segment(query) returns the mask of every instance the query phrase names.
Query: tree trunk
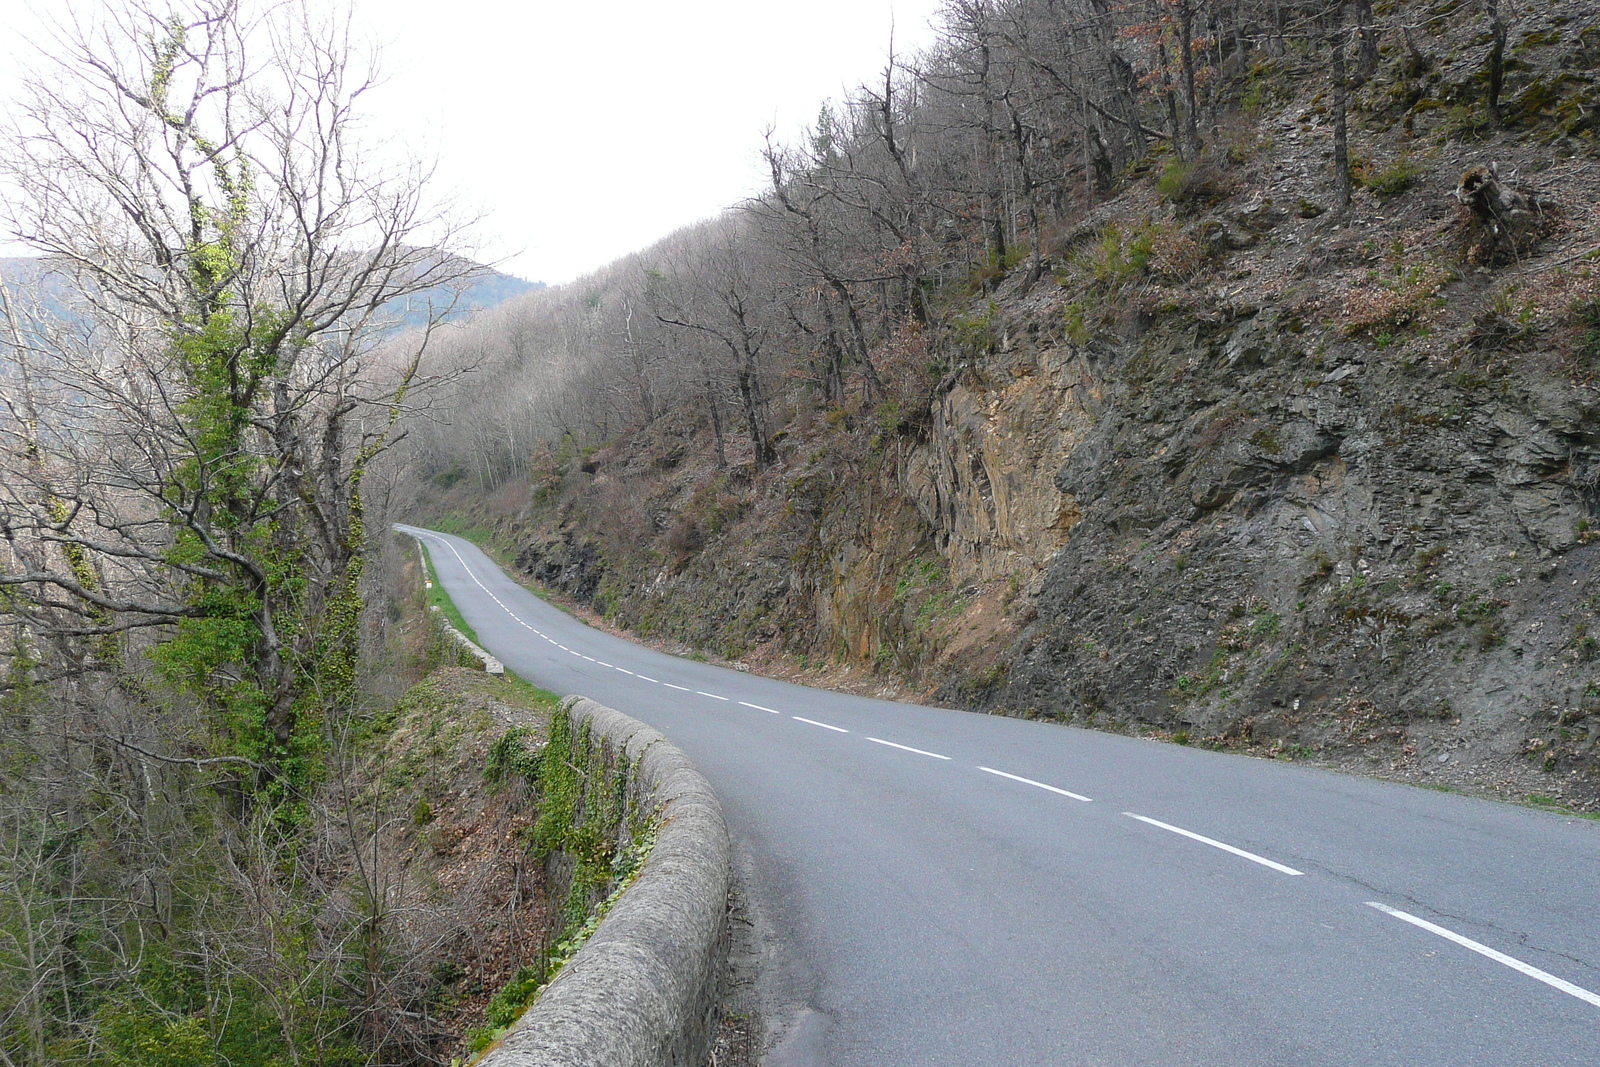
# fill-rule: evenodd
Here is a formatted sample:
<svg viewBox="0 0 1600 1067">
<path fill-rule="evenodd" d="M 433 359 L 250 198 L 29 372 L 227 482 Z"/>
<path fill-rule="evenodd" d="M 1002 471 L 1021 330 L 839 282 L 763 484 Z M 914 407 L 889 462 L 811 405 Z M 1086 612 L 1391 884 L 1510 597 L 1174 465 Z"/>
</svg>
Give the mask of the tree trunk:
<svg viewBox="0 0 1600 1067">
<path fill-rule="evenodd" d="M 776 455 L 772 445 L 765 413 L 765 403 L 753 354 L 747 352 L 742 354 L 738 377 L 738 386 L 757 471 L 764 471 L 776 461 Z"/>
<path fill-rule="evenodd" d="M 1374 24 L 1372 0 L 1355 0 L 1359 41 L 1356 77 L 1358 85 L 1364 85 L 1376 71 L 1379 63 L 1378 40 L 1378 31 Z"/>
<path fill-rule="evenodd" d="M 702 359 L 702 372 L 714 438 L 718 469 L 727 468 L 727 462 L 724 437 L 719 407 L 716 397 L 709 362 Z"/>
<path fill-rule="evenodd" d="M 830 272 L 825 278 L 843 306 L 857 358 L 862 365 L 868 399 L 881 391 L 881 383 L 870 357 L 868 345 L 858 311 L 849 289 L 843 280 Z"/>
<path fill-rule="evenodd" d="M 1189 159 L 1187 140 L 1183 137 L 1182 125 L 1178 112 L 1176 95 L 1173 91 L 1169 57 L 1165 43 L 1158 45 L 1157 49 L 1160 65 L 1161 96 L 1167 115 L 1171 143 L 1179 159 Z"/>
<path fill-rule="evenodd" d="M 1491 125 L 1498 129 L 1502 122 L 1500 103 L 1504 77 L 1504 56 L 1508 26 L 1501 12 L 1499 0 L 1484 0 L 1491 27 L 1491 43 L 1486 61 L 1487 75 L 1487 108 Z"/>
<path fill-rule="evenodd" d="M 1195 68 L 1192 43 L 1193 31 L 1193 17 L 1192 0 L 1179 0 L 1180 57 L 1185 107 L 1183 134 L 1186 157 L 1192 160 L 1198 158 L 1199 150 L 1198 115 Z"/>
<path fill-rule="evenodd" d="M 825 295 L 820 298 L 825 326 L 824 333 L 825 337 L 824 348 L 826 359 L 823 378 L 824 401 L 830 404 L 842 404 L 844 397 L 844 367 L 846 359 L 845 347 L 832 309 Z"/>
<path fill-rule="evenodd" d="M 1007 100 L 1007 106 L 1010 118 L 1016 159 L 1027 213 L 1031 244 L 1031 262 L 1026 281 L 1030 287 L 1043 274 L 1041 230 L 1041 217 L 1038 204 L 1037 185 L 1029 159 L 1029 135 L 1017 108 Z"/>
</svg>

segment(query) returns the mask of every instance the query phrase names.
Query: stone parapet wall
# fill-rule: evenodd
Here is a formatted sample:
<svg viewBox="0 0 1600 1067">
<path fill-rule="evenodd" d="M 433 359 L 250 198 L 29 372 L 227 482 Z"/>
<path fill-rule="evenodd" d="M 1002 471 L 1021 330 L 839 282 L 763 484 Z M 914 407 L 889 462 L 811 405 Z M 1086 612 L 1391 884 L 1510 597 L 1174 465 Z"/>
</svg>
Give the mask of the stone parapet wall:
<svg viewBox="0 0 1600 1067">
<path fill-rule="evenodd" d="M 659 827 L 655 842 L 634 883 L 621 895 L 594 933 L 494 1049 L 479 1061 L 482 1067 L 700 1067 L 715 1029 L 718 985 L 726 955 L 730 846 L 718 799 L 685 755 L 649 726 L 586 698 L 574 698 L 570 708 L 575 727 L 588 723 L 591 742 L 608 744 L 635 768 L 629 802 L 654 813 Z"/>
</svg>

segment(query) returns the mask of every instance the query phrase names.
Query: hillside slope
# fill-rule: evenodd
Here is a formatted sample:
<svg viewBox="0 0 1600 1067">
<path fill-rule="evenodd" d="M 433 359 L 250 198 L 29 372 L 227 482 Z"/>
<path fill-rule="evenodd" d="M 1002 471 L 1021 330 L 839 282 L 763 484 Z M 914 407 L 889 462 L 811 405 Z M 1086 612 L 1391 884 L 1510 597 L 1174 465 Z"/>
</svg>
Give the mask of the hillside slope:
<svg viewBox="0 0 1600 1067">
<path fill-rule="evenodd" d="M 1557 3 L 1515 25 L 1498 128 L 1482 117 L 1481 29 L 1472 20 L 1384 39 L 1377 70 L 1352 97 L 1353 205 L 1341 211 L 1329 191 L 1332 121 L 1315 57 L 1282 56 L 1261 69 L 1251 106 L 1223 120 L 1204 157 L 1186 164 L 1154 152 L 1049 244 L 1045 274 L 983 272 L 942 328 L 899 338 L 949 369 L 914 397 L 794 406 L 774 436 L 778 464 L 763 470 L 739 441 L 720 465 L 700 408 L 684 404 L 594 450 L 559 443 L 485 502 L 458 488 L 433 506 L 491 527 L 526 573 L 639 634 L 667 637 L 759 668 L 845 662 L 947 704 L 1327 762 L 1447 785 L 1533 794 L 1585 809 L 1600 808 L 1600 614 L 1600 275 L 1594 94 L 1600 35 L 1593 12 Z M 1488 179 L 1516 210 L 1474 213 L 1472 188 Z"/>
</svg>

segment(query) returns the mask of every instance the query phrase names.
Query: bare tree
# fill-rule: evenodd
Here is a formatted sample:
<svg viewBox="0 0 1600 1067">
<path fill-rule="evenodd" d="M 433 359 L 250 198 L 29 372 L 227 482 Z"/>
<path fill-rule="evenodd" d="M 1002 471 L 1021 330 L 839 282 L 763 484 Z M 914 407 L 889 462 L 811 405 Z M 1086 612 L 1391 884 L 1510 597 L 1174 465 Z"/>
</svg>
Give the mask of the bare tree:
<svg viewBox="0 0 1600 1067">
<path fill-rule="evenodd" d="M 853 244 L 837 210 L 839 202 L 831 181 L 830 164 L 838 159 L 832 147 L 833 123 L 828 119 L 813 135 L 811 159 L 800 157 L 768 140 L 764 154 L 774 184 L 770 196 L 751 205 L 758 218 L 770 228 L 769 239 L 789 266 L 829 298 L 822 305 L 830 340 L 830 347 L 860 366 L 869 396 L 882 389 L 872 358 L 861 299 L 856 287 L 860 282 L 882 278 L 880 270 L 855 271 L 846 265 Z"/>
<path fill-rule="evenodd" d="M 763 352 L 773 330 L 767 310 L 774 302 L 758 288 L 759 269 L 751 262 L 752 242 L 740 216 L 730 215 L 701 227 L 696 236 L 701 238 L 685 250 L 693 256 L 693 268 L 680 261 L 669 265 L 651 291 L 656 318 L 664 325 L 700 333 L 725 349 L 731 358 L 742 411 L 757 471 L 764 470 L 777 460 L 771 439 L 763 378 Z"/>
<path fill-rule="evenodd" d="M 1503 90 L 1505 66 L 1505 51 L 1509 26 L 1515 22 L 1515 14 L 1511 0 L 1483 0 L 1483 6 L 1490 25 L 1490 37 L 1489 48 L 1485 59 L 1486 89 L 1486 99 L 1490 122 L 1497 129 L 1502 121 L 1500 98 Z"/>
<path fill-rule="evenodd" d="M 406 353 L 379 350 L 380 329 L 404 298 L 448 293 L 475 269 L 450 251 L 459 227 L 424 199 L 425 168 L 378 165 L 357 139 L 356 103 L 373 76 L 354 51 L 344 23 L 301 6 L 194 0 L 187 15 L 144 0 L 129 0 L 72 21 L 57 34 L 10 122 L 0 168 L 15 192 L 2 207 L 10 233 L 39 251 L 72 294 L 71 329 L 8 331 L 4 356 L 28 374 L 7 384 L 9 467 L 0 507 L 10 551 L 0 581 L 33 634 L 54 639 L 83 669 L 122 670 L 132 633 L 155 631 L 151 658 L 167 682 L 209 705 L 230 750 L 257 761 L 253 785 L 300 774 L 326 716 L 350 705 L 367 534 L 362 476 L 391 439 L 431 331 L 424 328 Z"/>
<path fill-rule="evenodd" d="M 1194 26 L 1194 0 L 1176 0 L 1180 59 L 1184 96 L 1184 111 L 1183 142 L 1186 155 L 1191 159 L 1198 159 L 1199 151 L 1198 110 L 1196 87 L 1196 73 L 1193 44 Z"/>
</svg>

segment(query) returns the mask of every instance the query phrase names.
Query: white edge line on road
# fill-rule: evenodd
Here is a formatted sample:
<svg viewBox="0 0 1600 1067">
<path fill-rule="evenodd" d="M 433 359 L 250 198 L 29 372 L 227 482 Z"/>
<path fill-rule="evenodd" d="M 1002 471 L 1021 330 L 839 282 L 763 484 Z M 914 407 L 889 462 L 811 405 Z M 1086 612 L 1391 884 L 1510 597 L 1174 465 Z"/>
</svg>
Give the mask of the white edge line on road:
<svg viewBox="0 0 1600 1067">
<path fill-rule="evenodd" d="M 1219 849 L 1291 876 L 1302 876 L 1303 872 L 1230 845 L 1155 819 L 1129 812 L 1123 812 L 1124 815 Z"/>
<path fill-rule="evenodd" d="M 729 701 L 728 697 L 718 695 L 702 691 L 696 691 L 697 695 L 699 695 L 722 701 Z"/>
<path fill-rule="evenodd" d="M 417 539 L 430 541 L 449 549 L 468 576 L 515 621 L 557 647 L 576 656 L 653 684 L 662 684 L 675 689 L 725 701 L 729 698 L 709 693 L 694 691 L 689 688 L 659 681 L 624 668 L 600 661 L 569 648 L 547 635 L 543 634 L 517 615 L 478 578 L 453 544 L 443 538 L 428 537 Z M 800 721 L 845 733 L 850 731 L 795 716 Z M 746 706 L 778 714 L 774 709 L 766 708 L 739 701 Z"/>
<path fill-rule="evenodd" d="M 1039 788 L 1083 802 L 1092 802 L 1092 798 L 1047 784 L 984 766 L 979 766 L 979 770 L 995 775 Z"/>
<path fill-rule="evenodd" d="M 842 733 L 847 733 L 851 732 L 846 729 L 809 719 L 798 716 L 790 716 L 797 721 Z"/>
<path fill-rule="evenodd" d="M 418 538 L 436 543 L 450 549 L 467 575 L 503 609 L 512 619 L 559 648 L 581 658 L 608 667 L 650 683 L 663 685 L 686 692 L 696 692 L 700 695 L 725 701 L 729 698 L 709 693 L 694 691 L 689 688 L 659 681 L 587 656 L 560 643 L 547 635 L 543 634 L 518 616 L 481 581 L 466 562 L 454 545 L 441 537 Z M 846 733 L 850 731 L 801 718 L 801 721 Z M 776 710 L 755 705 L 745 705 L 777 714 Z"/>
<path fill-rule="evenodd" d="M 1382 903 L 1369 901 L 1368 906 L 1451 941 L 1477 953 L 1597 1007 L 1600 1007 L 1600 995 L 1578 986 L 1450 930 Z"/>
<path fill-rule="evenodd" d="M 872 742 L 910 752 L 942 760 L 950 760 L 950 757 L 873 737 L 865 737 Z"/>
<path fill-rule="evenodd" d="M 776 710 L 743 701 L 737 701 L 742 706 L 775 714 L 782 714 Z"/>
<path fill-rule="evenodd" d="M 436 543 L 450 549 L 469 577 L 507 613 L 516 622 L 537 633 L 532 626 L 518 616 L 502 601 L 478 578 L 453 544 L 442 538 L 435 536 L 420 538 L 416 534 L 412 534 L 413 538 L 423 539 Z"/>
</svg>

